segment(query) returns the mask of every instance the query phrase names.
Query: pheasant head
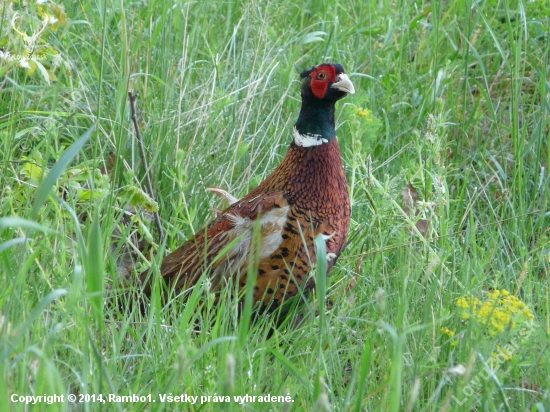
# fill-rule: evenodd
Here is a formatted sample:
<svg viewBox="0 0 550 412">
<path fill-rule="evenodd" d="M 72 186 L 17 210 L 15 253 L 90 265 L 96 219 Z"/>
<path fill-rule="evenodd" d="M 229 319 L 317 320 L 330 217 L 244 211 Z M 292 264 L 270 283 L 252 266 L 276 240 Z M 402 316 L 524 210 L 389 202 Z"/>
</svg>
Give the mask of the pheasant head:
<svg viewBox="0 0 550 412">
<path fill-rule="evenodd" d="M 329 142 L 335 135 L 334 111 L 336 101 L 355 92 L 354 87 L 346 74 L 342 65 L 325 63 L 302 72 L 300 77 L 304 79 L 301 87 L 302 105 L 294 133 L 296 145 L 307 147 L 320 145 Z"/>
</svg>

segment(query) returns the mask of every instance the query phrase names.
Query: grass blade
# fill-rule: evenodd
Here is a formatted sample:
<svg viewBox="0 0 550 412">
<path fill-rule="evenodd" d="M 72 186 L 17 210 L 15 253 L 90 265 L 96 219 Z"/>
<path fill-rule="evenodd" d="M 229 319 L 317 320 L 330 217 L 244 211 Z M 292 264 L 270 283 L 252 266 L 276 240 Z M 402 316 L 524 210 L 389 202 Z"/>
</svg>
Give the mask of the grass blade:
<svg viewBox="0 0 550 412">
<path fill-rule="evenodd" d="M 59 159 L 39 186 L 36 192 L 36 196 L 30 214 L 30 219 L 35 220 L 41 207 L 45 202 L 49 194 L 57 181 L 65 169 L 82 148 L 96 127 L 93 124 L 79 139 L 63 152 Z"/>
</svg>

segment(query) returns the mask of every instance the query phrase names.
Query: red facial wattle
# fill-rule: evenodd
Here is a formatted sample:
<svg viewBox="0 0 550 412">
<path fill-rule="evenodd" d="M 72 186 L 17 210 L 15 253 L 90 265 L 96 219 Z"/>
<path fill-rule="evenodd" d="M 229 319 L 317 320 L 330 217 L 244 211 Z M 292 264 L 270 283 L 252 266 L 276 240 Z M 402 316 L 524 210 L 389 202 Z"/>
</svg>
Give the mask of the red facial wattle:
<svg viewBox="0 0 550 412">
<path fill-rule="evenodd" d="M 311 80 L 310 85 L 313 95 L 319 99 L 323 99 L 327 91 L 329 84 L 336 81 L 336 71 L 334 66 L 330 65 L 323 65 L 316 68 L 310 75 Z"/>
</svg>

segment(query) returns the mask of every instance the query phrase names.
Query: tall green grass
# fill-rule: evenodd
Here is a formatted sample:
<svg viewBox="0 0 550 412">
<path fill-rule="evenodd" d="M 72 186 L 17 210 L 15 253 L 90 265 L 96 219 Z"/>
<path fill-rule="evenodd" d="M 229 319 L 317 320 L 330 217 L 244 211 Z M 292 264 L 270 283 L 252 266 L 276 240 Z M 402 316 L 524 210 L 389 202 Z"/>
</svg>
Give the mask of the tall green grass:
<svg viewBox="0 0 550 412">
<path fill-rule="evenodd" d="M 24 404 L 11 402 L 11 395 L 150 395 L 157 402 L 37 404 L 35 410 L 297 410 L 393 411 L 434 410 L 549 410 L 550 369 L 548 280 L 550 264 L 549 97 L 550 8 L 545 0 L 414 2 L 335 1 L 87 2 L 64 4 L 68 23 L 44 30 L 34 52 L 48 57 L 34 71 L 21 68 L 18 61 L 0 60 L 0 312 L 0 409 L 27 410 Z M 300 105 L 298 72 L 324 60 L 343 63 L 358 93 L 340 102 L 337 110 L 338 136 L 353 201 L 350 237 L 356 234 L 326 281 L 280 328 L 273 330 L 275 318 L 266 316 L 251 324 L 239 323 L 237 303 L 228 299 L 233 285 L 224 290 L 217 306 L 205 283 L 193 290 L 186 304 L 176 298 L 164 306 L 156 293 L 145 316 L 135 307 L 122 313 L 105 303 L 121 292 L 116 260 L 128 238 L 140 236 L 152 244 L 151 257 L 138 256 L 137 267 L 158 269 L 163 251 L 171 251 L 203 226 L 220 203 L 203 189 L 217 185 L 241 197 L 263 180 L 283 158 Z M 520 321 L 494 335 L 484 320 L 464 319 L 456 300 L 465 296 L 487 301 L 491 292 L 504 289 L 521 299 L 534 315 L 534 324 Z M 38 33 L 45 12 L 53 13 L 53 6 L 3 1 L 0 6 L 2 52 L 23 55 L 29 47 L 21 33 Z M 145 196 L 143 168 L 129 117 L 127 91 L 138 92 L 138 113 L 158 203 Z M 192 405 L 160 402 L 162 394 L 203 396 L 288 395 L 290 402 L 209 402 Z M 158 209 L 168 239 L 159 245 L 147 211 Z M 419 198 L 407 215 L 402 193 L 410 182 Z M 128 204 L 139 209 L 131 227 L 122 224 Z M 512 343 L 509 356 L 500 363 L 487 361 Z"/>
</svg>

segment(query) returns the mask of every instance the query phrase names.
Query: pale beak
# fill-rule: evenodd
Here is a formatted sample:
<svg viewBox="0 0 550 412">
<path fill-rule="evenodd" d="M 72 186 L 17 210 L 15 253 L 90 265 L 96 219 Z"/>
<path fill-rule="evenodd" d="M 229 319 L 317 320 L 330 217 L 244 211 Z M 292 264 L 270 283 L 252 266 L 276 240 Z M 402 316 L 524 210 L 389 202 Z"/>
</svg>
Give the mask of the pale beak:
<svg viewBox="0 0 550 412">
<path fill-rule="evenodd" d="M 345 92 L 345 93 L 354 94 L 355 92 L 354 86 L 345 73 L 340 73 L 337 78 L 337 81 L 331 85 L 331 88 L 335 88 L 338 90 Z"/>
</svg>

